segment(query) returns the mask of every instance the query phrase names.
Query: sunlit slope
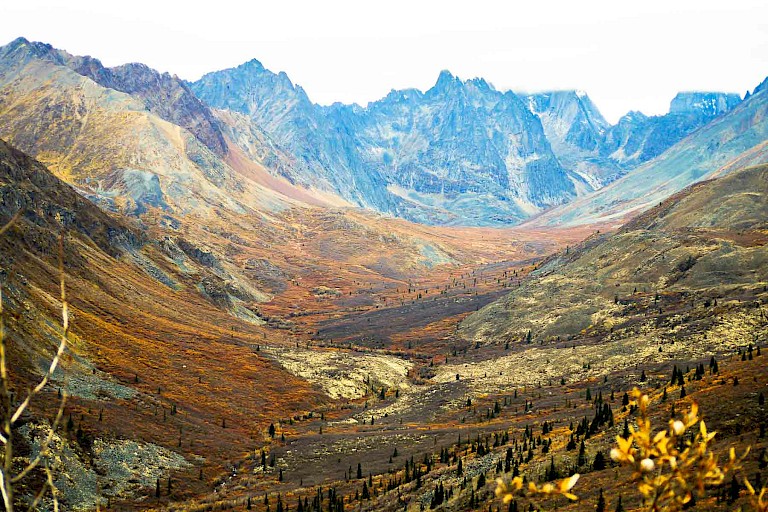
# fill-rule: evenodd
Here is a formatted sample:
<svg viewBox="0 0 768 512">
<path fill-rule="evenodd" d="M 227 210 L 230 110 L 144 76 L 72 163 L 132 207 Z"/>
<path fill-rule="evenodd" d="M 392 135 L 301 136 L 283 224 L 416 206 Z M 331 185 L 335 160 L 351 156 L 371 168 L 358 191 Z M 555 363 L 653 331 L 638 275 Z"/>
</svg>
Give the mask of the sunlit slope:
<svg viewBox="0 0 768 512">
<path fill-rule="evenodd" d="M 22 217 L 0 238 L 0 265 L 3 271 L 5 321 L 14 380 L 20 384 L 37 374 L 55 346 L 60 322 L 57 259 L 59 234 L 63 233 L 65 282 L 71 306 L 72 335 L 70 353 L 53 385 L 71 393 L 68 407 L 73 411 L 95 407 L 104 409 L 105 423 L 83 423 L 88 432 L 138 438 L 175 448 L 175 440 L 167 435 L 168 429 L 192 429 L 199 448 L 178 449 L 185 457 L 201 449 L 214 459 L 240 450 L 273 419 L 323 404 L 322 394 L 256 352 L 256 343 L 291 344 L 284 336 L 235 318 L 212 302 L 197 281 L 218 282 L 214 271 L 188 257 L 182 272 L 166 245 L 142 233 L 137 227 L 104 212 L 54 177 L 41 165 L 0 141 L 0 223 L 5 223 L 19 210 Z M 157 412 L 173 406 L 182 414 L 170 423 L 160 422 Z M 227 419 L 228 429 L 220 433 L 222 417 Z"/>
<path fill-rule="evenodd" d="M 759 166 L 736 172 L 721 179 L 697 184 L 672 197 L 631 222 L 614 235 L 589 239 L 579 247 L 553 257 L 538 270 L 539 276 L 504 298 L 468 318 L 462 325 L 462 335 L 478 341 L 522 340 L 530 329 L 534 338 L 566 337 L 580 333 L 584 329 L 611 329 L 627 314 L 626 307 L 636 296 L 664 302 L 664 294 L 690 296 L 692 301 L 713 300 L 736 290 L 762 288 L 768 280 L 768 167 Z"/>
</svg>

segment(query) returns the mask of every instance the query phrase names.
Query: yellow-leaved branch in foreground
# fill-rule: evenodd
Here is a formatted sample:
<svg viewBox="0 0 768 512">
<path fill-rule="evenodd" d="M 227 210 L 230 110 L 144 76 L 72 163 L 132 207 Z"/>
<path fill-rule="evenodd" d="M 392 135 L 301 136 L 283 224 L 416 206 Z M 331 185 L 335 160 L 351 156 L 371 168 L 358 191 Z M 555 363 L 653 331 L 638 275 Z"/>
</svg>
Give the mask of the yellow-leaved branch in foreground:
<svg viewBox="0 0 768 512">
<path fill-rule="evenodd" d="M 637 406 L 639 414 L 636 429 L 630 426 L 628 438 L 617 436 L 617 445 L 611 451 L 611 458 L 622 465 L 629 466 L 633 469 L 632 480 L 637 482 L 637 489 L 643 499 L 643 510 L 651 512 L 676 512 L 687 506 L 695 495 L 703 496 L 707 488 L 722 485 L 727 475 L 740 469 L 742 461 L 749 451 L 738 457 L 734 447 L 730 449 L 728 459 L 721 465 L 711 447 L 711 442 L 717 433 L 708 431 L 705 422 L 698 416 L 698 405 L 694 403 L 681 419 L 670 419 L 667 428 L 654 432 L 652 426 L 648 409 L 650 398 L 635 388 L 632 393 L 633 400 L 632 405 Z M 522 477 L 517 477 L 508 483 L 498 479 L 496 493 L 507 503 L 516 496 L 561 495 L 573 500 L 579 499 L 571 490 L 579 477 L 578 473 L 556 483 L 548 483 L 538 486 L 532 482 L 526 487 Z M 751 507 L 755 512 L 768 512 L 768 487 L 756 492 L 747 478 L 743 478 L 743 485 L 747 490 Z"/>
</svg>

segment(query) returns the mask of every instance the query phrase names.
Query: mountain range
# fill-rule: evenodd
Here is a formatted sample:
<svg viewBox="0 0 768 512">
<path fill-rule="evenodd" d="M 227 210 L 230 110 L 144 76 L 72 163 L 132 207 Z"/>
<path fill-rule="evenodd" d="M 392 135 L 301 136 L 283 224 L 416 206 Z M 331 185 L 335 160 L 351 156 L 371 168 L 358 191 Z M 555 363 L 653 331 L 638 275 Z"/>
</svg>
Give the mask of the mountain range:
<svg viewBox="0 0 768 512">
<path fill-rule="evenodd" d="M 0 49 L 0 136 L 34 156 L 97 202 L 140 215 L 150 211 L 173 217 L 174 213 L 215 209 L 272 211 L 300 204 L 365 207 L 387 215 L 427 224 L 493 226 L 517 224 L 544 211 L 583 201 L 639 167 L 653 167 L 663 154 L 713 121 L 728 117 L 741 102 L 737 94 L 692 92 L 680 93 L 671 101 L 669 114 L 650 117 L 633 111 L 611 126 L 584 92 L 572 91 L 520 94 L 499 91 L 483 79 L 461 80 L 445 70 L 427 92 L 411 89 L 396 91 L 366 106 L 336 104 L 323 106 L 312 103 L 305 91 L 284 73 L 272 73 L 254 59 L 235 68 L 209 73 L 193 84 L 135 63 L 108 69 L 92 57 L 76 57 L 48 45 L 19 38 Z M 763 103 L 763 97 L 748 97 L 744 103 Z M 714 161 L 701 175 L 719 170 Z M 674 185 L 682 189 L 690 180 Z"/>
<path fill-rule="evenodd" d="M 242 113 L 267 132 L 278 145 L 304 162 L 305 171 L 291 177 L 307 186 L 327 187 L 354 203 L 421 222 L 445 224 L 494 225 L 516 223 L 542 210 L 568 202 L 606 185 L 643 162 L 651 160 L 692 132 L 735 107 L 741 101 L 737 94 L 691 92 L 678 94 L 672 101 L 669 115 L 648 117 L 638 113 L 630 113 L 611 127 L 585 93 L 573 90 L 526 95 L 498 91 L 481 78 L 463 81 L 444 70 L 433 87 L 425 92 L 413 89 L 396 91 L 366 106 L 336 104 L 326 107 L 313 104 L 301 87 L 293 85 L 284 73 L 274 74 L 253 60 L 238 67 L 208 74 L 189 86 L 203 101 L 214 107 Z"/>
</svg>

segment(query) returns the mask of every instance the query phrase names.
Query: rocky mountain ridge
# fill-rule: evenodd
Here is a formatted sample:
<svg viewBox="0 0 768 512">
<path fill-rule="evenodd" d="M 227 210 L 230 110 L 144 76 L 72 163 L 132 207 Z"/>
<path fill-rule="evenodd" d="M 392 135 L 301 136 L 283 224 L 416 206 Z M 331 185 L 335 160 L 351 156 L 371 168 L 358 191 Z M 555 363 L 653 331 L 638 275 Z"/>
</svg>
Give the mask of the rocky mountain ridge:
<svg viewBox="0 0 768 512">
<path fill-rule="evenodd" d="M 481 78 L 462 80 L 443 70 L 432 88 L 424 92 L 415 89 L 393 90 L 387 96 L 364 107 L 337 103 L 329 106 L 314 105 L 301 87 L 293 84 L 284 72 L 274 74 L 254 59 L 238 67 L 210 73 L 189 86 L 206 104 L 246 115 L 288 153 L 304 163 L 302 170 L 289 178 L 305 185 L 325 186 L 355 204 L 426 223 L 449 224 L 514 224 L 544 209 L 563 204 L 609 184 L 641 164 L 655 158 L 678 141 L 739 104 L 739 95 L 713 92 L 681 92 L 672 100 L 669 114 L 650 117 L 632 111 L 613 126 L 607 123 L 589 97 L 581 91 L 553 91 L 520 96 L 511 91 L 501 92 Z"/>
<path fill-rule="evenodd" d="M 65 66 L 105 87 L 129 94 L 144 101 L 147 110 L 168 121 L 187 129 L 212 151 L 223 156 L 226 152 L 226 146 L 220 129 L 209 108 L 199 100 L 182 80 L 167 73 L 160 73 L 141 63 L 131 63 L 111 68 L 105 68 L 98 59 L 88 56 L 75 56 L 41 42 L 31 42 L 23 38 L 18 38 L 0 49 L 0 61 L 11 64 L 18 69 L 22 67 L 34 59 L 45 60 L 58 65 Z"/>
<path fill-rule="evenodd" d="M 768 94 L 765 87 L 759 86 L 752 93 L 730 110 L 713 118 L 705 125 L 693 131 L 655 158 L 646 161 L 618 179 L 590 195 L 581 197 L 562 207 L 545 213 L 527 222 L 530 226 L 596 224 L 606 223 L 616 226 L 623 224 L 629 216 L 639 214 L 693 183 L 732 172 L 741 168 L 768 162 Z M 687 121 L 705 118 L 709 107 L 670 114 L 671 119 L 649 118 L 627 120 L 627 124 L 635 123 L 650 128 L 649 134 L 657 133 L 660 138 L 648 137 L 644 147 L 649 148 L 656 142 L 662 142 L 667 133 L 661 128 L 681 117 Z M 693 96 L 692 103 L 704 105 Z M 639 148 L 634 154 L 643 154 Z"/>
<path fill-rule="evenodd" d="M 584 92 L 560 91 L 524 95 L 499 91 L 483 79 L 462 80 L 445 70 L 427 92 L 411 89 L 396 91 L 366 106 L 336 104 L 320 107 L 284 73 L 273 73 L 254 59 L 235 68 L 209 73 L 193 84 L 135 63 L 108 69 L 93 57 L 77 57 L 47 45 L 20 38 L 0 49 L 0 87 L 4 90 L 0 107 L 0 134 L 24 150 L 41 159 L 57 173 L 111 206 L 140 214 L 150 207 L 172 209 L 178 205 L 227 203 L 236 210 L 254 205 L 254 189 L 241 178 L 257 169 L 259 183 L 274 186 L 273 177 L 286 180 L 300 201 L 317 194 L 321 203 L 347 204 L 430 225 L 515 225 L 543 211 L 579 200 L 655 158 L 691 133 L 730 111 L 739 101 L 738 96 L 719 93 L 680 93 L 672 102 L 669 114 L 651 117 L 631 112 L 612 127 Z M 135 147 L 129 151 L 124 145 L 106 151 L 112 129 L 121 130 Z M 94 87 L 98 86 L 76 105 L 71 99 Z"/>
</svg>

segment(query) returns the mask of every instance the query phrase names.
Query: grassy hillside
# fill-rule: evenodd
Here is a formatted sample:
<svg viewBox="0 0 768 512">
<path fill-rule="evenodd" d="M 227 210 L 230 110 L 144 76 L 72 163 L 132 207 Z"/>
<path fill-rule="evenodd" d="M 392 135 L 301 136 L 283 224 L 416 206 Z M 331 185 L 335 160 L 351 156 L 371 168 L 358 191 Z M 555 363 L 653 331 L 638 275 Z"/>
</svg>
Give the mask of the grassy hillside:
<svg viewBox="0 0 768 512">
<path fill-rule="evenodd" d="M 722 179 L 699 184 L 676 195 L 627 224 L 614 235 L 595 236 L 578 247 L 552 257 L 540 267 L 535 278 L 497 303 L 468 318 L 462 325 L 463 336 L 486 342 L 508 338 L 519 340 L 530 330 L 536 339 L 568 338 L 588 330 L 596 331 L 612 329 L 622 322 L 628 309 L 643 304 L 638 313 L 663 303 L 673 297 L 687 297 L 695 304 L 753 290 L 761 290 L 768 279 L 768 254 L 764 245 L 768 235 L 768 167 L 760 166 L 737 172 Z"/>
</svg>

